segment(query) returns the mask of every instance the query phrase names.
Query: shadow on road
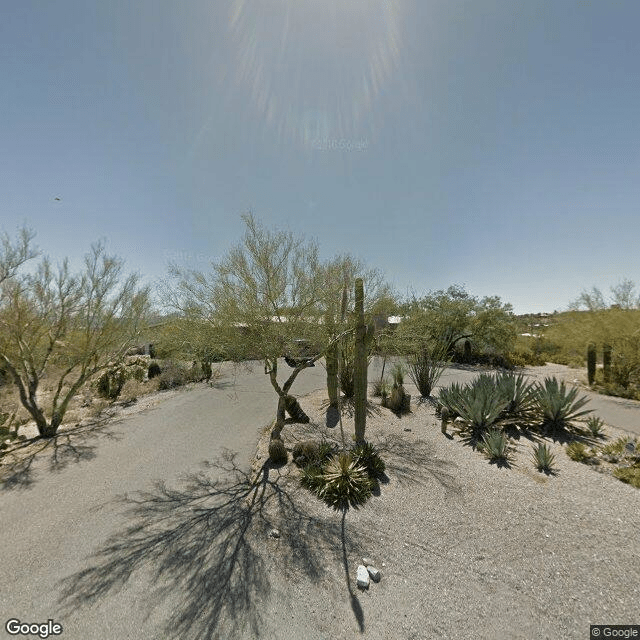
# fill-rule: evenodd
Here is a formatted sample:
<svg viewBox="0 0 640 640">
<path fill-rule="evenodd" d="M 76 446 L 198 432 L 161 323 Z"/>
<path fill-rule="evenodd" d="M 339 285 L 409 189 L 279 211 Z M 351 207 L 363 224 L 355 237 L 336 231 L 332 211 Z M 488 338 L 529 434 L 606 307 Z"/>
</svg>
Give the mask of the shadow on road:
<svg viewBox="0 0 640 640">
<path fill-rule="evenodd" d="M 121 436 L 114 428 L 117 423 L 110 422 L 113 416 L 110 414 L 90 423 L 71 428 L 66 428 L 53 437 L 49 438 L 36 437 L 25 441 L 0 458 L 0 490 L 27 489 L 34 485 L 36 477 L 36 467 L 46 469 L 51 472 L 59 472 L 66 468 L 68 464 L 81 462 L 95 458 L 99 439 L 118 440 Z"/>
<path fill-rule="evenodd" d="M 344 524 L 311 513 L 304 507 L 309 495 L 297 498 L 299 484 L 288 490 L 286 478 L 266 463 L 253 485 L 250 475 L 239 468 L 232 453 L 228 451 L 219 461 L 205 464 L 209 469 L 183 478 L 182 488 L 174 489 L 158 482 L 153 491 L 118 499 L 125 504 L 128 523 L 125 529 L 108 540 L 88 561 L 88 567 L 62 580 L 60 602 L 63 611 L 70 612 L 93 604 L 124 587 L 135 572 L 149 577 L 148 610 L 153 610 L 166 600 L 172 613 L 163 625 L 162 638 L 193 639 L 233 638 L 246 631 L 260 638 L 263 621 L 261 609 L 272 590 L 272 581 L 291 574 L 316 583 L 325 578 L 327 548 L 339 559 L 341 542 L 343 559 L 356 549 L 355 536 L 346 534 Z M 363 615 L 355 610 L 359 626 L 364 629 Z M 350 602 L 353 606 L 354 595 L 348 582 Z"/>
</svg>

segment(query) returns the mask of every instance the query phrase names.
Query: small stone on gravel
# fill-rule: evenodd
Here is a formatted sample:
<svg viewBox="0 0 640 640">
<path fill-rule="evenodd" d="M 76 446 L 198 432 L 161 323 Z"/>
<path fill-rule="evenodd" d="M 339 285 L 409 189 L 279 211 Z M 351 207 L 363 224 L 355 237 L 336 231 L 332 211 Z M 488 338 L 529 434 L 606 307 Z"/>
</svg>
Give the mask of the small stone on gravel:
<svg viewBox="0 0 640 640">
<path fill-rule="evenodd" d="M 280 536 L 280 531 L 276 529 L 272 529 L 268 534 L 270 538 L 279 538 Z"/>
<path fill-rule="evenodd" d="M 374 582 L 379 582 L 381 577 L 380 571 L 376 568 L 372 566 L 367 566 L 367 570 L 371 578 Z"/>
<path fill-rule="evenodd" d="M 365 566 L 359 565 L 357 569 L 357 587 L 364 589 L 368 588 L 370 583 L 369 574 Z"/>
</svg>

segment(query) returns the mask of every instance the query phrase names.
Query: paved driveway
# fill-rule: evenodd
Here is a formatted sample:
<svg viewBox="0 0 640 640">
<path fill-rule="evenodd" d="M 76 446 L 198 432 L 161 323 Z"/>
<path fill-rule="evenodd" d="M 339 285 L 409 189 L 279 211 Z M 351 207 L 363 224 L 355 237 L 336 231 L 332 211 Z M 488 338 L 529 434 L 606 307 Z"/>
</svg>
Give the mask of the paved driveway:
<svg viewBox="0 0 640 640">
<path fill-rule="evenodd" d="M 28 623 L 52 620 L 63 625 L 63 640 L 134 640 L 164 636 L 158 630 L 168 618 L 190 610 L 190 584 L 179 570 L 181 564 L 204 562 L 206 557 L 177 545 L 168 556 L 174 564 L 166 567 L 166 574 L 181 577 L 186 584 L 178 584 L 152 572 L 158 570 L 158 550 L 177 541 L 147 535 L 144 546 L 134 526 L 122 547 L 111 547 L 112 557 L 121 558 L 100 576 L 80 573 L 93 563 L 90 555 L 116 533 L 134 522 L 124 504 L 113 499 L 120 495 L 138 496 L 147 490 L 146 507 L 157 514 L 165 508 L 167 517 L 180 510 L 198 514 L 198 490 L 204 495 L 211 486 L 196 482 L 188 498 L 154 487 L 156 480 L 175 486 L 180 476 L 201 470 L 201 461 L 217 459 L 225 449 L 236 451 L 239 468 L 246 470 L 255 448 L 259 430 L 273 418 L 276 396 L 259 365 L 251 372 L 224 365 L 225 376 L 217 388 L 200 385 L 167 398 L 153 408 L 94 429 L 59 438 L 33 460 L 30 473 L 0 493 L 0 614 L 2 625 L 0 637 L 10 637 L 3 624 L 12 617 Z M 606 422 L 640 434 L 637 418 L 639 404 L 591 395 L 594 406 Z M 300 395 L 325 387 L 325 369 L 320 365 L 302 373 L 292 391 Z M 454 380 L 467 381 L 477 373 L 448 368 L 441 383 Z M 65 602 L 59 599 L 70 575 L 78 578 Z M 181 637 L 217 637 L 199 634 L 183 619 L 183 628 L 194 631 Z M 149 582 L 160 589 L 163 597 L 149 598 Z M 209 468 L 209 478 L 226 477 L 227 471 Z M 372 362 L 370 380 L 380 373 L 381 361 Z M 281 379 L 291 371 L 283 363 Z M 92 602 L 91 608 L 74 606 Z M 212 520 L 202 531 L 216 525 Z M 215 589 L 216 573 L 210 576 Z"/>
</svg>

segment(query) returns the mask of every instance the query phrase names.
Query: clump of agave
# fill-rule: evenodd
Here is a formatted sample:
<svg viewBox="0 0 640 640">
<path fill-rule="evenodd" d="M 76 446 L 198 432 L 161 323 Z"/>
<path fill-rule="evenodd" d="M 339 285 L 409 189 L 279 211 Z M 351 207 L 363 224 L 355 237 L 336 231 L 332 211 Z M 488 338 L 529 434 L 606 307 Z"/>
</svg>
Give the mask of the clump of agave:
<svg viewBox="0 0 640 640">
<path fill-rule="evenodd" d="M 581 416 L 591 413 L 591 409 L 581 410 L 589 401 L 586 396 L 578 398 L 578 392 L 575 388 L 568 390 L 564 381 L 559 382 L 556 378 L 546 377 L 543 383 L 537 383 L 535 390 L 535 399 L 544 424 L 547 428 L 556 429 L 569 427 L 571 422 Z"/>
<path fill-rule="evenodd" d="M 509 441 L 506 435 L 499 429 L 491 429 L 483 435 L 481 444 L 480 442 L 479 447 L 486 456 L 493 462 L 497 462 L 506 463 L 510 457 L 510 452 Z"/>
<path fill-rule="evenodd" d="M 322 485 L 316 494 L 330 506 L 337 510 L 343 510 L 349 507 L 356 507 L 366 502 L 371 495 L 372 485 L 367 469 L 363 466 L 350 453 L 342 453 L 331 458 L 325 466 L 322 475 Z"/>
</svg>

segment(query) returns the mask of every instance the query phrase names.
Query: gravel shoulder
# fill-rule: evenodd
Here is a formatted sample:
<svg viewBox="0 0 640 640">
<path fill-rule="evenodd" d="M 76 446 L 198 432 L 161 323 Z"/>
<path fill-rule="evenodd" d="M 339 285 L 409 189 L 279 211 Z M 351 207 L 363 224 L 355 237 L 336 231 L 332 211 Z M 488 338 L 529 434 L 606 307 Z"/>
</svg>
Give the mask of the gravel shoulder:
<svg viewBox="0 0 640 640">
<path fill-rule="evenodd" d="M 389 481 L 362 509 L 347 512 L 343 530 L 340 516 L 299 488 L 299 472 L 292 462 L 281 469 L 268 471 L 281 490 L 292 497 L 304 518 L 295 518 L 276 501 L 272 506 L 269 520 L 281 531 L 278 539 L 267 539 L 272 593 L 263 622 L 264 637 L 289 638 L 293 630 L 310 639 L 366 637 L 379 638 L 588 638 L 589 624 L 638 624 L 640 620 L 640 491 L 569 459 L 559 444 L 551 444 L 556 455 L 556 475 L 547 476 L 536 471 L 529 460 L 531 443 L 523 437 L 518 443 L 512 468 L 498 468 L 458 439 L 443 436 L 431 404 L 413 405 L 412 413 L 401 418 L 373 404 L 367 423 L 367 437 L 378 444 L 387 463 Z M 339 440 L 339 427 L 326 428 L 325 395 L 319 391 L 300 400 L 311 419 L 310 425 L 288 425 L 284 431 L 288 447 L 312 434 Z M 355 571 L 363 555 L 372 559 L 384 577 L 365 592 L 355 588 Z M 266 459 L 267 433 L 258 445 L 259 462 Z M 353 432 L 353 420 L 346 415 L 342 423 L 348 438 Z M 299 559 L 315 565 L 315 573 Z"/>
</svg>

